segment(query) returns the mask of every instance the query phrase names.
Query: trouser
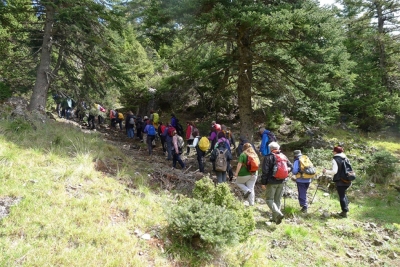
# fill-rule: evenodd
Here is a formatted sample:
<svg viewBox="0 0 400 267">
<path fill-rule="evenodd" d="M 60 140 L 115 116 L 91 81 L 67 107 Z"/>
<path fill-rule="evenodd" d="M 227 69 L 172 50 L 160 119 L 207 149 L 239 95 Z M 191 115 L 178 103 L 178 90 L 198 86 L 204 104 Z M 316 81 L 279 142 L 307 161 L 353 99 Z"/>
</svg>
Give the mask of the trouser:
<svg viewBox="0 0 400 267">
<path fill-rule="evenodd" d="M 94 116 L 89 114 L 88 121 L 89 126 L 91 129 L 95 129 L 95 118 Z"/>
<path fill-rule="evenodd" d="M 167 159 L 170 160 L 172 159 L 172 147 L 173 149 L 172 143 L 172 139 L 168 140 L 167 138 L 167 152 L 168 154 Z"/>
<path fill-rule="evenodd" d="M 220 171 L 216 171 L 217 183 L 221 183 L 226 182 L 226 175 L 227 177 L 226 171 L 222 172 Z"/>
<path fill-rule="evenodd" d="M 307 197 L 307 191 L 309 187 L 310 183 L 304 183 L 296 182 L 297 184 L 298 194 L 298 198 L 300 206 L 301 207 L 305 207 L 306 209 L 308 208 Z"/>
<path fill-rule="evenodd" d="M 147 137 L 146 141 L 149 153 L 150 156 L 152 153 L 152 145 L 153 147 L 152 143 L 155 138 L 155 135 L 147 135 Z"/>
<path fill-rule="evenodd" d="M 204 159 L 206 152 L 202 151 L 199 147 L 200 146 L 196 146 L 197 159 L 199 166 L 199 171 L 203 173 L 204 173 Z"/>
<path fill-rule="evenodd" d="M 236 183 L 243 193 L 244 194 L 245 194 L 249 191 L 251 192 L 249 196 L 248 197 L 249 204 L 252 206 L 254 205 L 255 196 L 254 187 L 257 180 L 257 173 L 254 173 L 254 174 L 243 176 L 238 176 L 236 180 Z"/>
<path fill-rule="evenodd" d="M 128 138 L 133 138 L 134 136 L 134 129 L 132 128 L 127 128 L 127 134 Z"/>
<path fill-rule="evenodd" d="M 166 145 L 166 141 L 165 138 L 166 140 L 165 136 L 160 136 L 161 143 L 163 152 L 165 153 L 167 150 Z"/>
<path fill-rule="evenodd" d="M 348 206 L 348 199 L 346 195 L 346 190 L 351 186 L 336 186 L 337 191 L 339 196 L 339 199 L 342 211 L 347 212 L 349 211 Z"/>
<path fill-rule="evenodd" d="M 175 150 L 172 150 L 173 158 L 173 168 L 176 168 L 176 163 L 178 162 L 181 166 L 182 169 L 185 168 L 185 165 L 182 160 L 180 156 L 180 153 L 175 153 Z"/>
<path fill-rule="evenodd" d="M 266 202 L 272 213 L 272 218 L 275 222 L 279 214 L 280 215 L 283 216 L 283 215 L 280 209 L 281 207 L 281 200 L 283 193 L 283 189 L 284 183 L 279 183 L 281 184 L 267 184 L 266 187 Z"/>
</svg>

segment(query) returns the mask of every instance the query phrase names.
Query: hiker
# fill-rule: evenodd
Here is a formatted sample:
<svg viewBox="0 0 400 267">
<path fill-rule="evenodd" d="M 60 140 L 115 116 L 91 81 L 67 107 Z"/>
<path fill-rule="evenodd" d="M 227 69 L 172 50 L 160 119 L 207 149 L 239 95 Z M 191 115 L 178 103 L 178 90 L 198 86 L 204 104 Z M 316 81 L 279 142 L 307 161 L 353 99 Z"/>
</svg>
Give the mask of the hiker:
<svg viewBox="0 0 400 267">
<path fill-rule="evenodd" d="M 139 114 L 136 118 L 136 135 L 137 139 L 141 140 L 139 141 L 142 142 L 143 142 L 143 123 L 142 118 Z"/>
<path fill-rule="evenodd" d="M 335 182 L 337 191 L 339 196 L 340 205 L 342 210 L 343 211 L 337 214 L 341 217 L 346 218 L 349 211 L 348 204 L 348 199 L 346 195 L 346 190 L 350 187 L 352 183 L 350 181 L 346 182 L 341 179 L 340 174 L 344 172 L 343 167 L 343 161 L 347 158 L 342 147 L 336 145 L 333 150 L 332 168 L 331 170 L 323 169 L 323 174 L 333 175 L 333 182 Z"/>
<path fill-rule="evenodd" d="M 112 128 L 116 127 L 116 111 L 112 109 L 110 109 L 109 117 L 111 122 L 111 126 Z"/>
<path fill-rule="evenodd" d="M 158 130 L 159 120 L 159 114 L 153 110 L 150 110 L 150 115 L 149 119 L 153 121 L 153 124 L 156 129 L 157 130 Z"/>
<path fill-rule="evenodd" d="M 193 122 L 189 121 L 187 121 L 186 135 L 187 147 L 186 155 L 189 155 L 190 153 L 190 148 L 193 143 L 195 136 L 193 135 L 193 131 L 195 128 L 195 126 Z"/>
<path fill-rule="evenodd" d="M 258 175 L 258 171 L 253 172 L 248 169 L 247 164 L 249 156 L 254 160 L 258 167 L 260 163 L 259 157 L 253 147 L 250 143 L 245 143 L 243 146 L 243 152 L 239 155 L 238 163 L 235 174 L 236 179 L 236 183 L 243 193 L 244 198 L 247 198 L 250 206 L 253 206 L 255 201 L 255 196 L 254 187 L 257 180 Z"/>
<path fill-rule="evenodd" d="M 273 138 L 268 134 L 271 133 L 270 131 L 265 129 L 264 127 L 260 127 L 259 129 L 259 133 L 262 139 L 259 151 L 261 154 L 261 155 L 265 157 L 266 155 L 270 154 L 269 143 L 274 142 L 276 142 L 276 140 L 269 140 Z M 274 135 L 272 136 L 274 137 L 273 139 L 276 139 Z"/>
<path fill-rule="evenodd" d="M 169 133 L 171 132 L 168 130 L 172 129 L 172 128 L 171 124 L 168 124 L 168 125 L 164 130 L 162 135 L 163 137 L 164 135 L 167 148 L 167 160 L 171 160 L 173 158 L 172 151 L 172 145 L 173 147 L 172 138 L 174 136 L 172 136 L 174 129 L 171 133 L 171 136 Z"/>
<path fill-rule="evenodd" d="M 230 144 L 229 140 L 226 137 L 224 132 L 223 131 L 219 131 L 217 135 L 217 142 L 216 146 L 221 142 L 225 142 L 227 148 L 231 154 L 232 155 Z M 229 163 L 228 170 L 229 181 L 232 181 L 234 176 L 232 168 L 230 164 Z"/>
<path fill-rule="evenodd" d="M 227 140 L 229 140 L 230 145 L 233 146 L 233 149 L 236 149 L 236 146 L 234 136 L 230 129 L 228 127 L 223 124 L 221 126 L 221 131 L 223 131 Z"/>
<path fill-rule="evenodd" d="M 166 154 L 167 150 L 166 145 L 166 136 L 163 135 L 164 132 L 166 128 L 166 126 L 162 124 L 164 123 L 160 121 L 158 123 L 158 127 L 157 129 L 158 135 L 161 141 L 162 149 L 164 154 Z"/>
<path fill-rule="evenodd" d="M 204 160 L 206 152 L 200 149 L 199 144 L 201 137 L 197 128 L 195 128 L 192 134 L 195 136 L 195 137 L 192 144 L 191 145 L 187 145 L 189 146 L 196 149 L 197 159 L 199 166 L 199 171 L 202 173 L 204 173 Z"/>
<path fill-rule="evenodd" d="M 306 174 L 301 171 L 301 166 L 300 157 L 303 156 L 301 152 L 301 150 L 295 150 L 294 153 L 294 160 L 292 174 L 295 175 L 298 192 L 298 200 L 301 208 L 301 212 L 306 213 L 307 213 L 308 206 L 307 199 L 307 191 L 312 180 L 311 178 L 314 177 Z"/>
<path fill-rule="evenodd" d="M 176 130 L 177 124 L 177 119 L 173 113 L 171 114 L 171 118 L 170 122 L 171 126 L 173 126 Z"/>
<path fill-rule="evenodd" d="M 173 167 L 175 170 L 177 161 L 181 166 L 182 169 L 185 169 L 185 165 L 182 160 L 180 156 L 182 154 L 182 150 L 178 145 L 178 135 L 175 129 L 172 134 L 173 134 L 172 139 L 172 149 L 171 153 L 173 154 Z"/>
<path fill-rule="evenodd" d="M 284 216 L 281 210 L 281 199 L 283 195 L 283 187 L 287 179 L 288 173 L 292 167 L 292 164 L 283 153 L 280 152 L 280 145 L 276 142 L 271 142 L 269 145 L 270 154 L 266 155 L 263 160 L 261 182 L 263 190 L 266 190 L 266 202 L 270 209 L 272 213 L 272 219 L 276 224 L 280 224 Z M 274 167 L 277 162 L 277 157 L 284 160 L 278 166 L 276 174 L 274 174 Z M 284 170 L 286 166 L 286 173 L 284 178 L 277 178 L 277 173 L 281 174 Z"/>
<path fill-rule="evenodd" d="M 239 139 L 239 143 L 236 149 L 236 154 L 238 158 L 243 151 L 243 146 L 245 143 L 249 143 L 251 144 L 255 152 L 256 150 L 256 149 L 253 143 L 250 143 L 247 138 L 243 136 L 240 136 Z"/>
<path fill-rule="evenodd" d="M 90 129 L 94 129 L 96 128 L 95 125 L 95 117 L 97 114 L 97 109 L 93 106 L 92 105 L 89 111 L 88 122 L 87 120 Z"/>
<path fill-rule="evenodd" d="M 123 130 L 122 123 L 124 120 L 124 116 L 122 112 L 117 110 L 116 111 L 116 123 L 118 124 L 121 131 Z"/>
<path fill-rule="evenodd" d="M 146 141 L 150 157 L 152 154 L 153 141 L 155 138 L 156 134 L 156 130 L 154 126 L 152 121 L 151 120 L 147 120 L 147 124 L 143 131 L 147 134 Z"/>
<path fill-rule="evenodd" d="M 230 162 L 232 159 L 232 155 L 229 149 L 228 150 L 228 145 L 226 142 L 222 141 L 217 143 L 210 156 L 210 161 L 213 162 L 213 170 L 215 171 L 217 178 L 217 183 L 218 183 L 226 182 L 227 170 L 228 172 L 230 166 Z"/>
<path fill-rule="evenodd" d="M 129 111 L 127 114 L 125 122 L 125 126 L 128 138 L 134 138 L 134 132 L 135 120 L 135 116 L 134 116 L 132 111 Z"/>
<path fill-rule="evenodd" d="M 211 144 L 210 149 L 211 152 L 214 149 L 218 139 L 217 135 L 217 131 L 215 127 L 213 126 L 211 126 L 210 131 L 208 138 Z"/>
</svg>

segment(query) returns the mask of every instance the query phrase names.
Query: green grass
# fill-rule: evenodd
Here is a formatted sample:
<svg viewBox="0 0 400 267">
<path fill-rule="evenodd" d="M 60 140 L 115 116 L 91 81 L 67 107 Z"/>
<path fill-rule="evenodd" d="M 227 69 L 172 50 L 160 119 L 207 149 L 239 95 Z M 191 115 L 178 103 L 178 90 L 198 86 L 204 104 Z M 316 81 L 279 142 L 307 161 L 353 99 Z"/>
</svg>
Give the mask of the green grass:
<svg viewBox="0 0 400 267">
<path fill-rule="evenodd" d="M 266 204 L 256 204 L 253 212 L 257 222 L 256 229 L 246 242 L 227 247 L 219 247 L 212 251 L 195 250 L 187 244 L 171 242 L 165 231 L 166 223 L 164 210 L 175 204 L 175 192 L 166 192 L 146 183 L 153 167 L 143 160 L 126 156 L 119 148 L 104 142 L 100 133 L 85 134 L 72 126 L 51 122 L 37 126 L 37 131 L 25 126 L 16 129 L 16 124 L 2 119 L 0 126 L 0 197 L 22 197 L 21 201 L 11 208 L 9 215 L 0 221 L 0 266 L 303 266 L 367 266 L 370 254 L 375 254 L 385 266 L 399 266 L 400 259 L 387 257 L 392 251 L 400 255 L 400 216 L 398 209 L 400 202 L 398 192 L 390 187 L 378 185 L 374 188 L 369 187 L 367 177 L 360 176 L 349 191 L 350 209 L 349 218 L 343 219 L 321 217 L 323 211 L 336 212 L 340 210 L 336 192 L 324 197 L 323 191 L 318 191 L 307 215 L 300 213 L 297 199 L 285 199 L 285 219 L 281 225 L 267 224 L 269 210 Z M 103 160 L 116 171 L 111 173 L 96 171 L 95 160 Z M 376 239 L 381 239 L 384 234 L 391 238 L 382 247 L 370 245 Z M 138 230 L 151 234 L 153 240 L 149 241 L 139 238 L 134 232 Z M 316 185 L 314 181 L 309 191 L 309 199 L 314 194 Z M 330 153 L 322 151 L 315 151 L 316 156 Z M 368 228 L 369 222 L 377 225 L 374 229 Z M 351 258 L 345 255 L 349 252 L 355 256 Z M 330 163 L 328 158 L 321 163 Z M 294 182 L 288 185 L 295 189 Z M 390 143 L 390 147 L 398 146 Z"/>
</svg>

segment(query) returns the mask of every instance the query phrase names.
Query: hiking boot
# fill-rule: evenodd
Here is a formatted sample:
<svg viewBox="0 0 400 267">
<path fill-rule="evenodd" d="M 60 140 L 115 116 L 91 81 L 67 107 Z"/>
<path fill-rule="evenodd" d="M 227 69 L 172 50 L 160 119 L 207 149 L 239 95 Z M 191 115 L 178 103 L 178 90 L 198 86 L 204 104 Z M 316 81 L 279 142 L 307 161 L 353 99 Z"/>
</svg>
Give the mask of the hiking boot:
<svg viewBox="0 0 400 267">
<path fill-rule="evenodd" d="M 249 191 L 247 191 L 244 195 L 245 200 L 247 198 L 248 198 L 251 193 L 250 189 Z"/>
<path fill-rule="evenodd" d="M 302 213 L 307 213 L 307 207 L 303 206 L 301 210 Z"/>
<path fill-rule="evenodd" d="M 276 220 L 276 224 L 279 225 L 282 221 L 284 217 L 284 215 L 278 215 Z"/>
<path fill-rule="evenodd" d="M 342 212 L 337 215 L 344 218 L 347 218 L 347 212 L 346 211 L 342 211 Z"/>
</svg>

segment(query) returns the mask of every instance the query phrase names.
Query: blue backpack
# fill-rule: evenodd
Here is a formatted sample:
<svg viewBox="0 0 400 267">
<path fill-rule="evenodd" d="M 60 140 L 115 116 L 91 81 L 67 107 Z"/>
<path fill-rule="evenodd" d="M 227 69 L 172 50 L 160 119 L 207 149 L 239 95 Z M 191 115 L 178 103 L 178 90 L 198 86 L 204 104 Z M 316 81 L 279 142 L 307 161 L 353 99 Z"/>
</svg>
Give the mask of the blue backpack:
<svg viewBox="0 0 400 267">
<path fill-rule="evenodd" d="M 153 136 L 157 135 L 156 134 L 156 131 L 154 126 L 150 124 L 148 128 L 147 134 Z"/>
</svg>

